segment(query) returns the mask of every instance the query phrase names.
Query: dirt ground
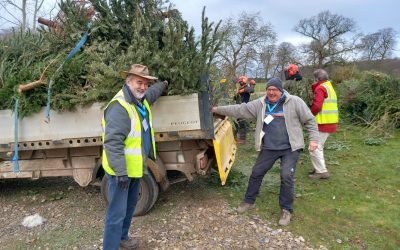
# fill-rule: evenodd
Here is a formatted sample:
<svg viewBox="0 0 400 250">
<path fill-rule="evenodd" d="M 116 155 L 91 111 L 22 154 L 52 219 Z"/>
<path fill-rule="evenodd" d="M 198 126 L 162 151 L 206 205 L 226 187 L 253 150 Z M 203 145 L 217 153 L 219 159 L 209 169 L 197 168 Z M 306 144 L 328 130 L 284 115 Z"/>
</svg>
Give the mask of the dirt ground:
<svg viewBox="0 0 400 250">
<path fill-rule="evenodd" d="M 238 215 L 223 196 L 218 188 L 212 187 L 202 179 L 194 182 L 176 184 L 160 196 L 154 207 L 148 215 L 135 218 L 130 231 L 131 236 L 140 239 L 140 249 L 313 249 L 304 238 L 298 235 L 294 235 L 276 226 L 276 222 L 264 221 L 258 217 L 256 212 L 245 215 Z M 101 249 L 105 205 L 98 186 L 80 187 L 70 178 L 52 178 L 33 181 L 27 180 L 19 180 L 0 182 L 0 249 Z M 21 225 L 24 217 L 37 213 L 46 220 L 44 224 L 30 229 Z"/>
</svg>

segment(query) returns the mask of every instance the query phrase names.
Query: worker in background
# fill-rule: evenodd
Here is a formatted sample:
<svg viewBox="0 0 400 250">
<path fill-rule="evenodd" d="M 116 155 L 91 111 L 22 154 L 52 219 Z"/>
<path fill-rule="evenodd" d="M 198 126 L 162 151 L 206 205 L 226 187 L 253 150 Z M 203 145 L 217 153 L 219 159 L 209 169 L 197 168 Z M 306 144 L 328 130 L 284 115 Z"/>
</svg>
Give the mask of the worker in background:
<svg viewBox="0 0 400 250">
<path fill-rule="evenodd" d="M 235 105 L 221 106 L 212 108 L 212 112 L 217 114 L 241 118 L 256 119 L 256 126 L 254 136 L 255 146 L 258 156 L 249 179 L 246 193 L 243 201 L 237 208 L 237 213 L 242 213 L 255 207 L 255 202 L 260 190 L 261 185 L 264 177 L 273 166 L 276 161 L 280 159 L 280 186 L 279 203 L 281 210 L 281 215 L 279 221 L 279 225 L 285 226 L 289 224 L 292 216 L 294 196 L 294 178 L 296 169 L 296 165 L 301 152 L 305 147 L 303 131 L 303 126 L 307 131 L 309 142 L 308 150 L 313 151 L 317 148 L 318 134 L 317 126 L 315 119 L 310 110 L 303 100 L 297 96 L 291 95 L 283 89 L 281 78 L 272 78 L 266 83 L 266 95 L 250 102 Z"/>
<path fill-rule="evenodd" d="M 249 79 L 245 76 L 240 76 L 237 81 L 239 85 L 234 98 L 236 102 L 236 104 L 247 103 L 250 101 L 250 95 L 255 92 L 254 91 L 255 84 L 255 80 L 251 80 Z M 244 144 L 246 141 L 247 128 L 245 119 L 237 119 L 237 124 L 235 124 L 235 136 L 238 144 Z"/>
<path fill-rule="evenodd" d="M 250 79 L 245 76 L 240 76 L 237 81 L 237 82 L 239 85 L 235 97 L 237 97 L 236 100 L 236 104 L 244 103 L 248 103 L 250 100 L 250 96 L 253 92 L 254 93 L 255 84 L 255 80 L 254 79 Z"/>
<path fill-rule="evenodd" d="M 149 87 L 150 81 L 158 79 L 150 75 L 147 66 L 137 64 L 133 64 L 129 71 L 124 71 L 120 73 L 125 79 L 125 83 L 122 88 L 113 98 L 108 104 L 105 109 L 102 121 L 103 132 L 102 136 L 103 140 L 102 166 L 108 179 L 108 191 L 109 199 L 105 219 L 103 242 L 103 250 L 132 249 L 138 248 L 139 244 L 138 240 L 129 238 L 128 234 L 138 197 L 141 179 L 146 169 L 146 162 L 148 158 L 155 160 L 156 152 L 151 110 L 150 105 L 154 103 L 168 85 L 166 81 L 156 83 Z"/>
<path fill-rule="evenodd" d="M 290 64 L 289 66 L 284 69 L 285 78 L 286 80 L 290 80 L 301 81 L 302 79 L 302 77 L 299 71 L 299 70 L 298 66 L 294 64 Z"/>
<path fill-rule="evenodd" d="M 309 177 L 313 179 L 326 179 L 330 177 L 326 166 L 323 149 L 326 141 L 330 134 L 336 132 L 339 118 L 338 113 L 337 97 L 332 85 L 328 78 L 328 73 L 322 69 L 317 69 L 314 73 L 315 81 L 312 86 L 313 95 L 314 95 L 311 107 L 311 111 L 316 118 L 316 121 L 318 125 L 319 135 L 319 141 L 317 150 L 310 152 L 311 160 L 313 166 L 313 170 L 310 173 Z"/>
</svg>

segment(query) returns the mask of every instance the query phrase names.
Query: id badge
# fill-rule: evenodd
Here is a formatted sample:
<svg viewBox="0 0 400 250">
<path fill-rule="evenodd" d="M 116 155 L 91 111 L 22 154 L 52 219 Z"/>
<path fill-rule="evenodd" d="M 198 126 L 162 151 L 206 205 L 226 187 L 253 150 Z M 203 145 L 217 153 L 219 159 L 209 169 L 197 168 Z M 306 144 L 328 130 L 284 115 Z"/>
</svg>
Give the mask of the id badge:
<svg viewBox="0 0 400 250">
<path fill-rule="evenodd" d="M 143 119 L 142 124 L 144 131 L 147 131 L 149 127 L 146 119 Z"/>
<path fill-rule="evenodd" d="M 264 122 L 268 125 L 274 118 L 272 115 L 269 115 L 265 117 Z"/>
</svg>

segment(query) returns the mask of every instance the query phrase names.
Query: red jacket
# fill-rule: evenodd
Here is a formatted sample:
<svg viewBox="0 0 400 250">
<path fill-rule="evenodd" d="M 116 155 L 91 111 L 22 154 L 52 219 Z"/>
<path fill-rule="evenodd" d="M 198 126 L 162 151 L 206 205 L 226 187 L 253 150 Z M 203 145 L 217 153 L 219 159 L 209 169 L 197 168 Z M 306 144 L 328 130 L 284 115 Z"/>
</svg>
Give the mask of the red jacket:
<svg viewBox="0 0 400 250">
<path fill-rule="evenodd" d="M 321 80 L 312 84 L 312 91 L 314 96 L 312 104 L 310 109 L 314 116 L 315 116 L 322 110 L 322 106 L 325 98 L 328 96 L 327 91 L 321 84 L 325 82 L 327 80 Z M 334 124 L 318 124 L 318 127 L 319 131 L 323 132 L 332 133 L 336 132 L 337 128 L 337 124 L 336 123 Z"/>
</svg>

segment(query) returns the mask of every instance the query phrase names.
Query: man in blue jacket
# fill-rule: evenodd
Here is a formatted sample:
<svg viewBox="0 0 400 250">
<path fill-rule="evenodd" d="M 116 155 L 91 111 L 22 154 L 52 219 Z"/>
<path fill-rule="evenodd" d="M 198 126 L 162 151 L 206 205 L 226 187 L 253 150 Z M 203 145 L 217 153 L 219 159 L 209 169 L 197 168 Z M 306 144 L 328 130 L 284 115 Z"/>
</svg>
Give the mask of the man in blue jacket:
<svg viewBox="0 0 400 250">
<path fill-rule="evenodd" d="M 125 83 L 121 90 L 116 94 L 106 107 L 102 121 L 103 131 L 103 144 L 102 165 L 106 173 L 108 180 L 108 190 L 109 202 L 106 213 L 103 240 L 103 249 L 108 250 L 116 250 L 120 248 L 129 249 L 136 249 L 139 245 L 138 240 L 129 238 L 128 233 L 137 201 L 140 187 L 140 183 L 144 170 L 147 158 L 150 158 L 154 160 L 156 156 L 154 134 L 152 123 L 152 115 L 150 107 L 162 93 L 168 84 L 166 81 L 156 83 L 149 87 L 150 81 L 158 79 L 150 75 L 147 66 L 137 64 L 133 64 L 129 71 L 124 71 L 120 73 L 125 79 Z"/>
</svg>

